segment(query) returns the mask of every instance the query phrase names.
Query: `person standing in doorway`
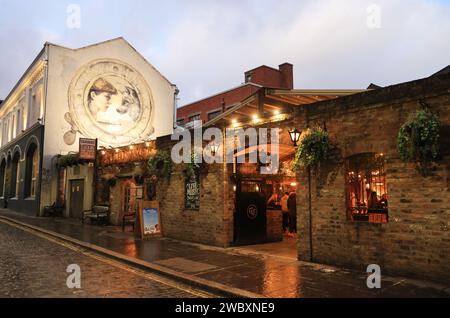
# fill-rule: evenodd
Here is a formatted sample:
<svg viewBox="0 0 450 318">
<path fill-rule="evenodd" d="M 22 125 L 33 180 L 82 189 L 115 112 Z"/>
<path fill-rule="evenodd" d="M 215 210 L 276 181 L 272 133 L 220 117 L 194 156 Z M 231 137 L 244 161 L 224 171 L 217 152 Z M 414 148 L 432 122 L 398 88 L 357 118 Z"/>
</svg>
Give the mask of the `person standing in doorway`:
<svg viewBox="0 0 450 318">
<path fill-rule="evenodd" d="M 297 232 L 297 223 L 296 202 L 296 193 L 292 191 L 289 195 L 288 201 L 287 201 L 289 212 L 289 237 L 294 237 Z"/>
<path fill-rule="evenodd" d="M 285 192 L 280 201 L 281 201 L 282 217 L 283 230 L 285 234 L 288 234 L 289 220 L 289 210 L 288 205 L 289 193 L 287 192 Z"/>
</svg>

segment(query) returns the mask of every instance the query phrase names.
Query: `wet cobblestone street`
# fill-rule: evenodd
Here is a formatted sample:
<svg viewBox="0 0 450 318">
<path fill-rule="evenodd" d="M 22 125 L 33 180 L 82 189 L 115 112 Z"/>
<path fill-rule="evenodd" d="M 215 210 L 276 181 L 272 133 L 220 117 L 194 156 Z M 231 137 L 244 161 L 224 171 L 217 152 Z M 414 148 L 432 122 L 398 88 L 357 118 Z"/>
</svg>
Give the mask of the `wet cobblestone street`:
<svg viewBox="0 0 450 318">
<path fill-rule="evenodd" d="M 157 281 L 148 278 L 141 274 L 103 262 L 103 261 L 67 247 L 0 222 L 0 297 L 177 297 L 198 297 L 200 294 L 188 292 L 185 287 L 172 282 L 167 283 L 164 279 Z M 69 289 L 66 284 L 67 277 L 71 274 L 66 272 L 66 267 L 71 264 L 78 264 L 81 269 L 81 289 Z"/>
<path fill-rule="evenodd" d="M 28 217 L 5 210 L 0 210 L 0 284 L 0 296 L 12 296 L 41 297 L 49 296 L 112 297 L 198 297 L 185 290 L 192 290 L 189 283 L 179 286 L 175 282 L 175 287 L 157 283 L 127 271 L 86 256 L 86 250 L 81 254 L 28 233 L 5 225 L 3 222 L 26 225 L 83 242 L 123 256 L 131 260 L 162 268 L 163 272 L 170 271 L 177 273 L 176 277 L 187 274 L 193 282 L 200 280 L 222 285 L 219 289 L 228 291 L 233 288 L 246 293 L 252 293 L 252 297 L 264 296 L 271 298 L 342 298 L 449 297 L 449 285 L 402 277 L 382 275 L 381 289 L 369 289 L 366 285 L 367 274 L 364 269 L 356 270 L 305 262 L 300 262 L 294 259 L 257 254 L 240 249 L 224 249 L 195 244 L 164 238 L 156 238 L 149 240 L 134 238 L 133 234 L 111 226 L 102 227 L 83 224 L 78 221 L 61 219 Z M 71 290 L 66 287 L 66 267 L 73 263 L 80 265 L 82 272 L 82 290 Z"/>
</svg>

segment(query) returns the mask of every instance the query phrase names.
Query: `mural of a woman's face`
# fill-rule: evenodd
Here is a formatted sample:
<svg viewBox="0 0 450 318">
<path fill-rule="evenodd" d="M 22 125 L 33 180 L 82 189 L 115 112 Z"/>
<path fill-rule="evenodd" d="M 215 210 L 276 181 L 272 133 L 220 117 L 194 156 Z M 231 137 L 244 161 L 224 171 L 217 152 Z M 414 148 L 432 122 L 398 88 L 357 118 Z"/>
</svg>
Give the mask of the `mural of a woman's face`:
<svg viewBox="0 0 450 318">
<path fill-rule="evenodd" d="M 107 60 L 103 61 L 95 61 L 84 67 L 72 81 L 69 91 L 69 102 L 70 112 L 65 114 L 65 118 L 71 129 L 67 134 L 72 138 L 64 138 L 67 145 L 75 142 L 74 134 L 79 132 L 88 137 L 98 139 L 111 145 L 126 144 L 153 133 L 152 120 L 152 103 L 151 92 L 147 85 L 146 80 L 135 70 L 131 67 L 114 60 Z"/>
<path fill-rule="evenodd" d="M 104 112 L 107 110 L 110 105 L 111 98 L 111 94 L 108 92 L 99 92 L 91 91 L 90 94 L 90 103 L 89 107 L 91 112 L 95 116 L 99 111 Z"/>
<path fill-rule="evenodd" d="M 111 103 L 111 94 L 117 94 L 116 88 L 109 82 L 103 78 L 99 78 L 93 83 L 91 88 L 90 88 L 88 100 L 89 100 L 89 109 L 94 117 L 95 118 L 99 112 L 106 112 Z"/>
</svg>

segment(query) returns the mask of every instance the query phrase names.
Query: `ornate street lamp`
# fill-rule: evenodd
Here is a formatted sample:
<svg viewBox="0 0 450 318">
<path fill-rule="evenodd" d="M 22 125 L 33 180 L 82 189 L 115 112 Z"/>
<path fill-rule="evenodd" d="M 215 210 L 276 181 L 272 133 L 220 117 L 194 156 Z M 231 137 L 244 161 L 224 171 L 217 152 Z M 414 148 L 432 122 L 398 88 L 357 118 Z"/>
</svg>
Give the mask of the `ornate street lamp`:
<svg viewBox="0 0 450 318">
<path fill-rule="evenodd" d="M 300 139 L 301 133 L 303 133 L 296 128 L 295 129 L 291 131 L 287 131 L 289 132 L 290 138 L 295 148 L 296 146 L 297 148 L 297 144 Z"/>
</svg>

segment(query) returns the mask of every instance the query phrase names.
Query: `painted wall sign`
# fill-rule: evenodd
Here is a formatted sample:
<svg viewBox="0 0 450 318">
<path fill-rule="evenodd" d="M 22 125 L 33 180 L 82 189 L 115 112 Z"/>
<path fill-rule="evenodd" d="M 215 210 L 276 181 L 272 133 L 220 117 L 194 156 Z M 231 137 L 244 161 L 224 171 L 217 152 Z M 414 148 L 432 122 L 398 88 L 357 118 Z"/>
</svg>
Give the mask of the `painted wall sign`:
<svg viewBox="0 0 450 318">
<path fill-rule="evenodd" d="M 121 149 L 117 152 L 114 150 L 107 149 L 100 153 L 100 165 L 105 166 L 117 164 L 122 164 L 134 162 L 146 162 L 150 156 L 154 155 L 155 151 L 154 145 L 147 146 L 144 142 L 143 144 L 138 144 L 133 146 L 133 150 L 127 147 Z"/>
<path fill-rule="evenodd" d="M 185 186 L 185 208 L 187 209 L 191 209 L 198 210 L 200 207 L 200 189 L 199 178 L 198 174 L 193 174 L 190 179 L 186 181 Z"/>
<path fill-rule="evenodd" d="M 129 144 L 153 133 L 154 129 L 152 125 L 153 105 L 151 92 L 146 82 L 139 72 L 123 62 L 110 59 L 92 61 L 80 69 L 72 81 L 69 88 L 69 111 L 63 116 L 70 127 L 63 137 L 66 144 L 70 145 L 75 142 L 77 131 L 85 136 L 97 138 L 104 143 L 112 145 L 120 145 Z"/>
<path fill-rule="evenodd" d="M 85 160 L 95 160 L 96 156 L 97 146 L 97 139 L 79 138 L 79 158 Z"/>
</svg>

